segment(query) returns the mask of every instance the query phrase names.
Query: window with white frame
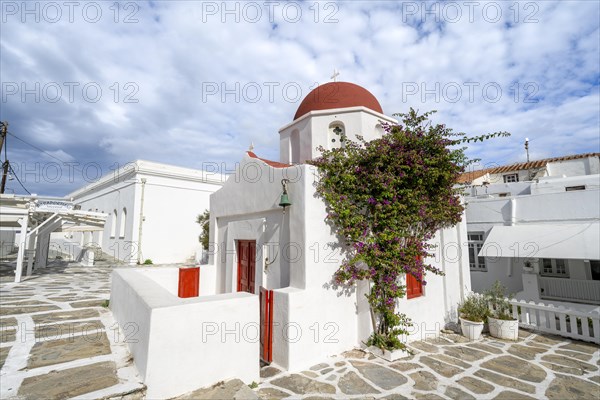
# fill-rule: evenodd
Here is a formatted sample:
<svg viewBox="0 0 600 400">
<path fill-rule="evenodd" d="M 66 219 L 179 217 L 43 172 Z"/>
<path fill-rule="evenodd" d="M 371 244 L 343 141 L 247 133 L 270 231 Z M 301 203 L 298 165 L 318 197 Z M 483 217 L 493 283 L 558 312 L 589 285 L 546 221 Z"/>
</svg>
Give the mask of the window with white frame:
<svg viewBox="0 0 600 400">
<path fill-rule="evenodd" d="M 519 178 L 517 173 L 513 173 L 515 174 L 511 174 L 503 175 L 504 184 L 505 183 L 510 183 L 519 182 Z"/>
<path fill-rule="evenodd" d="M 486 271 L 485 257 L 478 255 L 482 248 L 484 243 L 483 233 L 468 233 L 468 239 L 469 261 L 471 271 L 472 270 L 481 271 Z"/>
<path fill-rule="evenodd" d="M 565 277 L 569 277 L 568 265 L 567 260 L 561 259 L 542 259 L 541 261 L 542 267 L 541 271 L 541 275 L 548 276 Z"/>
</svg>

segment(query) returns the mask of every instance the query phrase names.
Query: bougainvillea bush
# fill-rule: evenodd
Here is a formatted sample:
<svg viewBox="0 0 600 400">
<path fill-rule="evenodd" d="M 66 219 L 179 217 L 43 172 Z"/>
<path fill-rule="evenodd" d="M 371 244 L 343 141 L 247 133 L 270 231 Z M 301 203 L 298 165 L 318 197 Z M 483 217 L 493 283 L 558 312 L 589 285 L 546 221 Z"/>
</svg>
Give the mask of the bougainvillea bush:
<svg viewBox="0 0 600 400">
<path fill-rule="evenodd" d="M 428 242 L 439 229 L 452 226 L 460 222 L 463 210 L 459 196 L 460 188 L 455 184 L 469 162 L 465 154 L 465 143 L 509 134 L 502 132 L 471 138 L 461 133 L 455 133 L 444 125 L 432 124 L 429 119 L 433 111 L 420 115 L 411 108 L 408 114 L 398 114 L 402 122 L 396 125 L 385 125 L 382 138 L 367 142 L 361 136 L 356 143 L 343 136 L 344 147 L 330 150 L 321 149 L 322 156 L 310 162 L 318 168 L 320 177 L 316 184 L 317 193 L 323 198 L 327 206 L 327 218 L 346 247 L 345 259 L 333 278 L 337 285 L 352 285 L 359 280 L 369 280 L 371 289 L 368 296 L 374 323 L 374 332 L 367 344 L 390 350 L 404 347 L 398 336 L 406 333 L 411 320 L 406 314 L 397 312 L 397 299 L 405 297 L 405 287 L 400 279 L 406 274 L 411 274 L 425 286 L 427 273 L 442 275 L 440 270 L 422 260 L 431 255 L 432 247 Z"/>
</svg>

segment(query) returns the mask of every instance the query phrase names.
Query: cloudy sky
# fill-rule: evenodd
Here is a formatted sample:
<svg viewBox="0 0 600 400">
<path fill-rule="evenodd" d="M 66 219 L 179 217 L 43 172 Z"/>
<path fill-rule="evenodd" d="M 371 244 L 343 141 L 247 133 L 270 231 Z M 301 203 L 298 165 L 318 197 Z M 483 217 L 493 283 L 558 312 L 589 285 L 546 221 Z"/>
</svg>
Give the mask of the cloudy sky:
<svg viewBox="0 0 600 400">
<path fill-rule="evenodd" d="M 0 74 L 2 88 L 0 119 L 9 122 L 8 157 L 25 187 L 33 193 L 63 196 L 125 162 L 142 159 L 201 169 L 207 163 L 226 163 L 228 169 L 239 159 L 252 141 L 259 156 L 278 160 L 278 128 L 290 122 L 303 97 L 318 84 L 328 82 L 334 68 L 340 71 L 339 80 L 357 83 L 377 96 L 386 114 L 405 112 L 412 106 L 422 111 L 437 109 L 436 121 L 472 135 L 502 130 L 512 132 L 512 137 L 470 146 L 469 156 L 481 158 L 483 166 L 525 160 L 524 139 L 529 137 L 531 159 L 599 151 L 600 7 L 598 1 L 446 2 L 357 1 L 335 2 L 220 2 L 178 1 L 122 2 L 105 1 L 71 2 L 2 1 Z M 7 192 L 25 193 L 16 180 L 10 180 Z"/>
</svg>

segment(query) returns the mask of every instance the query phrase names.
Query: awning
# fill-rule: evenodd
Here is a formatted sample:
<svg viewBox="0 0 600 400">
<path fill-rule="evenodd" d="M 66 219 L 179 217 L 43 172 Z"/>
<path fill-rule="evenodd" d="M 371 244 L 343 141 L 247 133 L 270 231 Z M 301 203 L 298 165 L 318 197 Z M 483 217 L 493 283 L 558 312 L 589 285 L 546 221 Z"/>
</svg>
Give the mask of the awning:
<svg viewBox="0 0 600 400">
<path fill-rule="evenodd" d="M 492 228 L 478 256 L 496 257 L 541 258 L 600 260 L 600 222 L 591 223 L 569 224 L 547 224 L 504 226 L 496 226 Z"/>
</svg>

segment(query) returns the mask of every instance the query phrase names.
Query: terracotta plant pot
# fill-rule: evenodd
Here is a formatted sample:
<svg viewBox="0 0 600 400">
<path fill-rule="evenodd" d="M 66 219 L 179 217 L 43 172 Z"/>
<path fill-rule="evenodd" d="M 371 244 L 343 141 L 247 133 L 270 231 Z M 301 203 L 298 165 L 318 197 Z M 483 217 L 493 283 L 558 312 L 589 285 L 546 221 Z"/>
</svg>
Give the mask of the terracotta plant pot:
<svg viewBox="0 0 600 400">
<path fill-rule="evenodd" d="M 488 317 L 490 333 L 492 336 L 500 339 L 511 340 L 515 341 L 518 340 L 518 331 L 519 327 L 518 320 L 505 320 Z"/>
<path fill-rule="evenodd" d="M 480 339 L 481 334 L 484 326 L 484 322 L 477 322 L 471 321 L 461 318 L 459 318 L 461 325 L 461 330 L 463 335 L 471 341 Z"/>
</svg>

